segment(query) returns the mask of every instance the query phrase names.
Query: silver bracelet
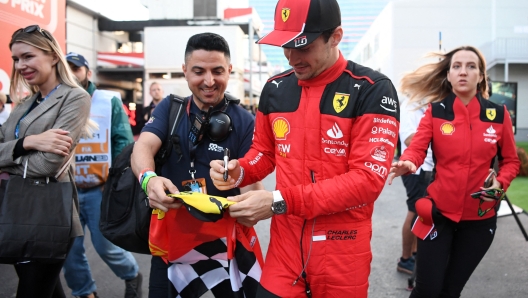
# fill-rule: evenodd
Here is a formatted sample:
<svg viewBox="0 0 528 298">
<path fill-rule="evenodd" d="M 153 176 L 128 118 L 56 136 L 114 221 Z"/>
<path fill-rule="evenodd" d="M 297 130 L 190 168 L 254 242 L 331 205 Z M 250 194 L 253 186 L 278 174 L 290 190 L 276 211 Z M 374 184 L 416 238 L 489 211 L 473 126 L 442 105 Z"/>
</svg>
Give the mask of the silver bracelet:
<svg viewBox="0 0 528 298">
<path fill-rule="evenodd" d="M 234 188 L 238 188 L 239 186 L 242 182 L 244 178 L 244 169 L 245 168 L 241 167 L 240 175 L 234 186 Z"/>
</svg>

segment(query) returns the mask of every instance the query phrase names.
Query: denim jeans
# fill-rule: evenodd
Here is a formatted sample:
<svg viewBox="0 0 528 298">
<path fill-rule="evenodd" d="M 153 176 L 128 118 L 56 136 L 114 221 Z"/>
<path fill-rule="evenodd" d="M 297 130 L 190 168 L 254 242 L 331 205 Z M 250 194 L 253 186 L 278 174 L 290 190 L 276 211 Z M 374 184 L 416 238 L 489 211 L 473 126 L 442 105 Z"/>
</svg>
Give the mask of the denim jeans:
<svg viewBox="0 0 528 298">
<path fill-rule="evenodd" d="M 102 259 L 118 277 L 124 280 L 132 279 L 136 277 L 138 273 L 138 265 L 132 254 L 113 244 L 104 237 L 99 230 L 100 210 L 102 195 L 102 191 L 100 187 L 96 187 L 85 190 L 78 189 L 79 199 L 79 207 L 80 219 L 83 229 L 87 226 L 90 231 L 92 243 L 96 251 Z M 64 264 L 64 275 L 68 286 L 72 291 L 72 295 L 77 296 L 88 295 L 96 290 L 95 282 L 92 277 L 90 268 L 85 253 L 84 240 L 84 236 L 76 238 Z"/>
</svg>

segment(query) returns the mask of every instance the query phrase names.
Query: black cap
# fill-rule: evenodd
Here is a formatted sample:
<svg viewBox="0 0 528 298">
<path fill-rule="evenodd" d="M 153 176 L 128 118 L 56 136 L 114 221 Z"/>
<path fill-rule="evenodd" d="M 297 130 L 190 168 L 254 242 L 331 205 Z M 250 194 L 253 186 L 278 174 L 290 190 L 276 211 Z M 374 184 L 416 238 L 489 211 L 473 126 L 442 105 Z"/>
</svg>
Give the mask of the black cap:
<svg viewBox="0 0 528 298">
<path fill-rule="evenodd" d="M 336 0 L 279 0 L 275 9 L 274 26 L 274 30 L 256 42 L 260 44 L 266 44 L 288 48 L 299 48 L 308 45 L 316 39 L 325 31 L 337 27 L 341 25 L 341 15 L 339 6 Z"/>
</svg>

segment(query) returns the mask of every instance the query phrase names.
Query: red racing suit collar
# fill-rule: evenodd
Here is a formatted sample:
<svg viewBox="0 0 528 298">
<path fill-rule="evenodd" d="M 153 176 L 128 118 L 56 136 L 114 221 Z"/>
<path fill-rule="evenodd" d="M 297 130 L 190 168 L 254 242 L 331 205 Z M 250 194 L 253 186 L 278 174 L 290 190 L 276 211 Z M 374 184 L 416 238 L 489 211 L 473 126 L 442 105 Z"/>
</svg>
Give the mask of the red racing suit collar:
<svg viewBox="0 0 528 298">
<path fill-rule="evenodd" d="M 318 86 L 327 85 L 332 82 L 336 80 L 343 72 L 347 65 L 347 61 L 339 50 L 339 57 L 337 61 L 329 68 L 324 71 L 316 77 L 308 80 L 299 80 L 298 83 L 299 86 L 307 87 L 310 86 Z"/>
</svg>

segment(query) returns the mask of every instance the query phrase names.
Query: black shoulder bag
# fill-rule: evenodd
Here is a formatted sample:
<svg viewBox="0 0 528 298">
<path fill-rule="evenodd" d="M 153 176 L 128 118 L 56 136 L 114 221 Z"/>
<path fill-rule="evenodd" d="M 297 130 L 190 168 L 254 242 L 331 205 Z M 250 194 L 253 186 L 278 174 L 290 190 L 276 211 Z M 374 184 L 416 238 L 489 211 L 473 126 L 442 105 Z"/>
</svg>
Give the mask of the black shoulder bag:
<svg viewBox="0 0 528 298">
<path fill-rule="evenodd" d="M 134 142 L 124 148 L 114 161 L 110 169 L 107 181 L 105 182 L 101 206 L 101 214 L 99 228 L 104 237 L 116 245 L 128 251 L 137 253 L 150 254 L 148 240 L 150 221 L 152 211 L 147 198 L 131 168 L 131 158 Z M 154 158 L 155 162 L 156 173 L 161 176 L 161 169 L 170 156 L 173 150 L 180 153 L 179 136 L 174 133 L 185 111 L 185 99 L 171 94 L 170 98 L 171 102 L 169 126 L 172 130 Z"/>
<path fill-rule="evenodd" d="M 72 227 L 73 197 L 73 187 L 72 182 L 60 182 L 56 180 L 70 165 L 71 157 L 55 177 L 31 178 L 26 178 L 26 170 L 24 170 L 24 176 L 10 175 L 9 180 L 0 180 L 0 263 L 11 264 L 22 261 L 63 259 L 67 256 L 70 240 L 70 234 Z"/>
</svg>

